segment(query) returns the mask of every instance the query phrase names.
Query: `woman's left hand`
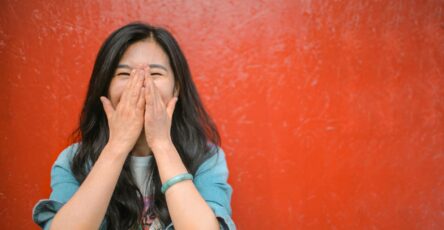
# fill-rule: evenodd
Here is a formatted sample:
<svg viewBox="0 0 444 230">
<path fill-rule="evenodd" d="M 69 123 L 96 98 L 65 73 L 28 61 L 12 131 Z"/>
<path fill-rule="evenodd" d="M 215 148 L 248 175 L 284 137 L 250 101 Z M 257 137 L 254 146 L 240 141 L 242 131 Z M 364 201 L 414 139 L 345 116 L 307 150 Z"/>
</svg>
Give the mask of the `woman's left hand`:
<svg viewBox="0 0 444 230">
<path fill-rule="evenodd" d="M 166 143 L 171 143 L 171 138 L 170 131 L 171 129 L 172 117 L 176 103 L 179 98 L 175 97 L 171 98 L 166 106 L 162 99 L 162 98 L 158 89 L 155 85 L 151 76 L 148 67 L 145 71 L 145 106 L 144 125 L 145 135 L 148 145 L 152 149 L 159 145 Z"/>
</svg>

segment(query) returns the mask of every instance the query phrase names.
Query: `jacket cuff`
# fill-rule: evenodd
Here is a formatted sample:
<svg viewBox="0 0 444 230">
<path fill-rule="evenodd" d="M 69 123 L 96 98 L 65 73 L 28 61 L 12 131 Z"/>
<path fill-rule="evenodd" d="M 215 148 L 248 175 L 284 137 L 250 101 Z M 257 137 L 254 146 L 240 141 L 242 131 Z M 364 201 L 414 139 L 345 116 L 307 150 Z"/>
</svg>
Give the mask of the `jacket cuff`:
<svg viewBox="0 0 444 230">
<path fill-rule="evenodd" d="M 43 199 L 38 201 L 38 202 L 34 207 L 32 213 L 32 217 L 34 222 L 39 225 L 42 229 L 49 229 L 50 224 L 52 220 L 55 215 L 61 208 L 64 204 L 58 201 L 47 199 Z"/>
<path fill-rule="evenodd" d="M 227 214 L 227 215 L 216 213 L 216 217 L 219 223 L 219 229 L 222 230 L 236 230 L 236 227 L 231 217 Z M 169 230 L 173 230 L 175 229 L 172 222 L 164 229 Z"/>
</svg>

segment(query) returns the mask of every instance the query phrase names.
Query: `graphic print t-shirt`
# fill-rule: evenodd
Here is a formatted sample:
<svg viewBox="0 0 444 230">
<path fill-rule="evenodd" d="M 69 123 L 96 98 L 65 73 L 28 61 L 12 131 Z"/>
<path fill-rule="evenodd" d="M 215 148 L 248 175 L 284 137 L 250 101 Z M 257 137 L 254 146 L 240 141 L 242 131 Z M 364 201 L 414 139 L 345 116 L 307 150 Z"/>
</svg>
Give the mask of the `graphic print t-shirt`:
<svg viewBox="0 0 444 230">
<path fill-rule="evenodd" d="M 144 204 L 142 230 L 153 230 L 162 229 L 162 226 L 159 221 L 154 214 L 150 211 L 149 207 L 151 207 L 153 203 L 153 197 L 148 193 L 147 188 L 150 184 L 150 176 L 148 170 L 149 166 L 154 159 L 152 155 L 146 156 L 131 156 L 131 160 L 130 163 L 133 176 L 138 187 L 144 196 Z"/>
</svg>

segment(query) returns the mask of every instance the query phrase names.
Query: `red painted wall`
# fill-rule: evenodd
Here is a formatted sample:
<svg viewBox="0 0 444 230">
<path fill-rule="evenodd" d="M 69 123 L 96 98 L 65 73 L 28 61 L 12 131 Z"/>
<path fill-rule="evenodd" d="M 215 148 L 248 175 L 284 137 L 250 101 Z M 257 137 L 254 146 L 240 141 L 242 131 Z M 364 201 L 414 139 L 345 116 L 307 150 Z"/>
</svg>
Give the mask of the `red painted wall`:
<svg viewBox="0 0 444 230">
<path fill-rule="evenodd" d="M 232 204 L 234 219 L 240 229 L 444 229 L 444 5 L 442 1 L 255 1 L 135 1 L 28 1 L 2 1 L 0 9 L 0 175 L 0 229 L 38 229 L 31 219 L 31 210 L 36 201 L 49 195 L 50 167 L 60 151 L 67 145 L 67 137 L 76 125 L 95 57 L 101 43 L 112 30 L 133 20 L 142 20 L 170 28 L 179 40 L 189 60 L 195 80 L 206 105 L 220 128 L 230 170 L 230 181 L 234 189 Z"/>
</svg>

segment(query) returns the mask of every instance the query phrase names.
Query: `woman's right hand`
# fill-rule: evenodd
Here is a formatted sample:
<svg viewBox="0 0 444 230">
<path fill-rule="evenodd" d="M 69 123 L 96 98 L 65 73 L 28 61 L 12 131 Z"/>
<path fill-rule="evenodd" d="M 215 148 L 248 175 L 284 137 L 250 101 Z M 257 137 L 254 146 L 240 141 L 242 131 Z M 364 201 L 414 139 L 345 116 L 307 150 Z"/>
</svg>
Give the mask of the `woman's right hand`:
<svg viewBox="0 0 444 230">
<path fill-rule="evenodd" d="M 144 110 L 145 106 L 144 87 L 144 75 L 143 70 L 137 69 L 133 69 L 130 74 L 130 80 L 126 85 L 119 102 L 115 109 L 110 100 L 104 96 L 100 97 L 108 121 L 109 131 L 109 136 L 108 145 L 110 145 L 114 148 L 127 154 L 131 151 L 140 135 L 144 124 Z"/>
</svg>

